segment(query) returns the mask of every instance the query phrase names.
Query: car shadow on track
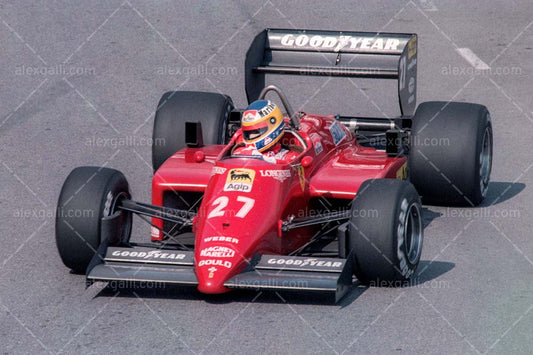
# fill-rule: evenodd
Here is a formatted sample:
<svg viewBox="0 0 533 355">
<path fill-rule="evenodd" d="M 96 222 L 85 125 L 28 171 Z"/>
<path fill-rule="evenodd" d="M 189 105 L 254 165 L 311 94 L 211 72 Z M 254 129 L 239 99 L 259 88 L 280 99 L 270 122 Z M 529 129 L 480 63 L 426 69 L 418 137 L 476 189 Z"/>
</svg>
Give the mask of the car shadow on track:
<svg viewBox="0 0 533 355">
<path fill-rule="evenodd" d="M 479 207 L 485 207 L 499 204 L 508 200 L 514 197 L 524 190 L 526 186 L 524 183 L 516 182 L 490 182 L 487 192 L 487 196 L 483 202 Z"/>
<path fill-rule="evenodd" d="M 415 274 L 409 282 L 403 285 L 403 287 L 418 287 L 422 286 L 426 287 L 436 279 L 442 275 L 448 272 L 454 268 L 455 264 L 450 262 L 421 260 L 418 265 L 417 270 Z"/>
<path fill-rule="evenodd" d="M 424 228 L 427 228 L 433 220 L 442 216 L 442 213 L 433 211 L 426 207 L 423 207 L 422 210 L 422 216 Z"/>
<path fill-rule="evenodd" d="M 438 261 L 431 261 L 421 260 L 416 273 L 409 282 L 393 282 L 385 281 L 381 282 L 377 281 L 367 285 L 359 284 L 357 280 L 354 284 L 352 292 L 349 293 L 337 304 L 344 308 L 349 305 L 354 301 L 365 291 L 369 288 L 411 288 L 415 287 L 422 288 L 432 288 L 445 285 L 445 281 L 440 282 L 436 279 L 449 271 L 455 267 L 454 263 Z"/>
<path fill-rule="evenodd" d="M 477 209 L 487 208 L 504 202 L 514 197 L 524 190 L 526 186 L 525 184 L 517 182 L 490 182 L 486 197 L 480 205 L 471 207 L 466 206 L 454 207 L 448 207 L 454 210 L 470 210 L 469 216 Z M 429 207 L 423 207 L 423 220 L 424 228 L 428 227 L 432 221 L 444 215 L 443 213 L 431 210 Z M 434 207 L 445 207 L 447 206 L 436 206 Z"/>
<path fill-rule="evenodd" d="M 351 303 L 368 288 L 358 285 L 357 280 L 347 294 L 341 301 L 341 303 L 335 304 L 334 293 L 328 293 L 293 291 L 266 291 L 244 290 L 235 290 L 224 294 L 210 295 L 201 293 L 194 288 L 183 287 L 171 285 L 167 285 L 151 287 L 137 287 L 133 286 L 116 288 L 111 286 L 104 286 L 94 297 L 118 297 L 146 299 L 170 299 L 196 301 L 214 304 L 249 303 L 250 302 L 257 303 L 286 304 L 284 303 L 333 306 L 337 306 L 345 303 L 345 299 L 349 298 Z"/>
</svg>

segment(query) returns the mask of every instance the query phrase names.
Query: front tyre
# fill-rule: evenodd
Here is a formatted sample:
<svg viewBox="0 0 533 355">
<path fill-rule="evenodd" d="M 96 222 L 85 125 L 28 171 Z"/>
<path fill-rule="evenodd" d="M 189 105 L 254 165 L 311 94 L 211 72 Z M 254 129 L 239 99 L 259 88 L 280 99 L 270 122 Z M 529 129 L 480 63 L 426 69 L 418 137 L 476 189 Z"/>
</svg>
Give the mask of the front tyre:
<svg viewBox="0 0 533 355">
<path fill-rule="evenodd" d="M 63 185 L 58 201 L 56 219 L 56 243 L 61 259 L 66 266 L 78 273 L 84 273 L 99 246 L 103 242 L 102 219 L 116 218 L 119 222 L 117 227 L 111 234 L 107 234 L 107 243 L 114 245 L 128 241 L 131 231 L 131 213 L 123 213 L 119 216 L 114 207 L 121 198 L 130 198 L 128 182 L 122 173 L 114 169 L 94 167 L 78 167 L 71 172 Z"/>
<path fill-rule="evenodd" d="M 354 265 L 354 274 L 363 284 L 389 285 L 393 282 L 403 282 L 411 278 L 419 263 L 422 249 L 423 237 L 422 209 L 419 195 L 412 184 L 408 182 L 394 179 L 377 179 L 364 181 L 352 203 L 348 242 Z"/>
</svg>

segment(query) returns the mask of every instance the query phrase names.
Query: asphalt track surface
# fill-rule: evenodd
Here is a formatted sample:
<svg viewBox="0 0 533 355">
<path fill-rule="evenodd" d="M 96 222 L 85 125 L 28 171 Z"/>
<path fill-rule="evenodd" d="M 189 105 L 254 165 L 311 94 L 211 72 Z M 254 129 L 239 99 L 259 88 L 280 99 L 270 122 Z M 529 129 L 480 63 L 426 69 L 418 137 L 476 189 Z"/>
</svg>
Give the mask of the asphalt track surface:
<svg viewBox="0 0 533 355">
<path fill-rule="evenodd" d="M 38 2 L 20 1 L 0 4 L 0 153 L 0 350 L 4 353 L 325 353 L 447 353 L 529 353 L 533 347 L 533 255 L 532 170 L 533 100 L 530 81 L 533 70 L 533 3 L 529 1 L 378 1 L 357 3 L 345 1 L 283 1 L 181 2 L 118 1 L 96 2 Z M 254 35 L 266 27 L 414 32 L 419 34 L 418 102 L 448 99 L 486 104 L 492 115 L 494 131 L 494 166 L 488 197 L 480 208 L 427 207 L 424 212 L 427 226 L 421 263 L 414 286 L 399 288 L 354 288 L 340 304 L 334 305 L 322 296 L 247 292 L 232 293 L 221 297 L 208 297 L 187 289 L 130 289 L 115 291 L 95 285 L 85 290 L 83 277 L 71 274 L 62 264 L 55 247 L 53 215 L 60 188 L 69 171 L 79 165 L 105 165 L 125 172 L 136 200 L 150 201 L 151 156 L 149 143 L 156 103 L 163 92 L 170 90 L 220 91 L 231 96 L 238 107 L 245 106 L 243 62 L 245 52 Z M 271 77 L 286 91 L 294 107 L 310 112 L 370 115 L 398 113 L 394 83 L 346 79 Z M 138 224 L 132 239 L 148 241 L 148 227 Z"/>
</svg>

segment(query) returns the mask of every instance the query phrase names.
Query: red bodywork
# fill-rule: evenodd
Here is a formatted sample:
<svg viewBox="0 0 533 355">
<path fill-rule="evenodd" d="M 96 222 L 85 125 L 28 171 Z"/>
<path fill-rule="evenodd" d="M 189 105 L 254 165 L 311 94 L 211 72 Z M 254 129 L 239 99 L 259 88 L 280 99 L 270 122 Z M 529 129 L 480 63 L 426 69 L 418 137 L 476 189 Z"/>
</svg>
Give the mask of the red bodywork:
<svg viewBox="0 0 533 355">
<path fill-rule="evenodd" d="M 259 159 L 230 157 L 230 150 L 241 137 L 239 129 L 228 145 L 218 145 L 182 149 L 166 161 L 158 170 L 153 179 L 153 204 L 162 206 L 164 191 L 189 191 L 205 193 L 192 229 L 195 234 L 195 266 L 199 291 L 206 293 L 220 293 L 228 291 L 223 282 L 240 273 L 254 255 L 273 254 L 285 255 L 307 243 L 318 229 L 315 227 L 296 229 L 286 233 L 281 233 L 281 223 L 290 216 L 303 217 L 310 215 L 310 203 L 314 198 L 321 197 L 346 200 L 346 206 L 354 197 L 364 180 L 379 178 L 405 178 L 406 157 L 388 157 L 385 152 L 359 145 L 352 134 L 331 116 L 304 115 L 301 119 L 300 139 L 288 132 L 283 138 L 285 144 L 305 145 L 304 150 L 293 162 L 286 164 L 273 164 Z M 152 236 L 153 241 L 163 241 L 163 234 L 153 227 Z M 153 223 L 162 229 L 163 221 L 153 218 Z"/>
</svg>

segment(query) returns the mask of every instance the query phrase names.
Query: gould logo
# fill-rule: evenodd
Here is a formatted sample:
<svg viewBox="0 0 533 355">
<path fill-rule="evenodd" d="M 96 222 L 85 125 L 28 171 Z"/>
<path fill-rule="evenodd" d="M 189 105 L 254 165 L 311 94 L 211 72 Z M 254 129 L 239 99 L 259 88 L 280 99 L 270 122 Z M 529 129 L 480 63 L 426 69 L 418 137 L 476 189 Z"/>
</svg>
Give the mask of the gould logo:
<svg viewBox="0 0 533 355">
<path fill-rule="evenodd" d="M 232 263 L 230 261 L 226 261 L 218 259 L 208 259 L 206 260 L 201 260 L 198 264 L 199 267 L 206 266 L 221 266 L 226 268 L 230 268 L 232 267 Z"/>
</svg>

